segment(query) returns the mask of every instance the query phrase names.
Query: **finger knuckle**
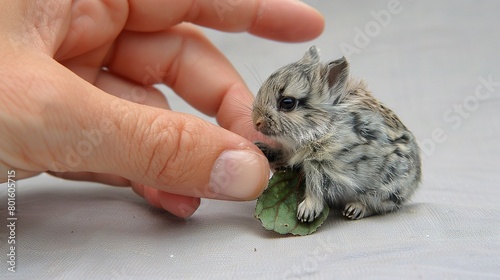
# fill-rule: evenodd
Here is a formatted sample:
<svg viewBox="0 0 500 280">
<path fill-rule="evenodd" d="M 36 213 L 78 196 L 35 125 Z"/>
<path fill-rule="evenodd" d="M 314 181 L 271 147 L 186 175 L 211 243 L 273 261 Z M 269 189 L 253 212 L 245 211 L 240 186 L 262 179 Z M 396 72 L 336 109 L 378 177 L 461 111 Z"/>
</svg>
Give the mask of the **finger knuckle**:
<svg viewBox="0 0 500 280">
<path fill-rule="evenodd" d="M 192 170 L 194 170 L 192 158 L 196 157 L 197 144 L 199 136 L 196 126 L 184 121 L 163 116 L 156 116 L 151 122 L 147 133 L 144 137 L 143 145 L 145 152 L 145 176 L 160 185 L 177 185 L 188 179 Z"/>
</svg>

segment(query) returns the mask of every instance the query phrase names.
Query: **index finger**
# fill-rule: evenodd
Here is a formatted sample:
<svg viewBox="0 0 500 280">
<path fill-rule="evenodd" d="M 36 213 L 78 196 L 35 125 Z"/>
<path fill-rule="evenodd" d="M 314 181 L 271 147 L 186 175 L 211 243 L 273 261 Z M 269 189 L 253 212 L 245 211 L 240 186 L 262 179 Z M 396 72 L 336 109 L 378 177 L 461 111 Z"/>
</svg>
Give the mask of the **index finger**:
<svg viewBox="0 0 500 280">
<path fill-rule="evenodd" d="M 164 83 L 191 105 L 204 114 L 217 117 L 219 124 L 223 127 L 251 139 L 249 132 L 253 132 L 250 115 L 250 104 L 252 104 L 253 96 L 247 88 L 241 78 L 229 62 L 196 27 L 190 24 L 180 24 L 163 32 L 124 32 L 117 38 L 111 59 L 106 65 L 111 73 L 140 84 L 151 85 L 159 82 Z"/>
<path fill-rule="evenodd" d="M 173 0 L 131 0 L 129 4 L 129 15 L 126 26 L 127 30 L 149 32 L 163 30 L 182 22 L 186 21 L 223 31 L 234 32 L 241 32 L 245 31 L 264 38 L 292 42 L 305 41 L 315 38 L 323 31 L 324 25 L 323 17 L 318 11 L 299 1 L 281 0 L 270 0 L 266 1 L 252 0 L 187 0 L 183 1 Z"/>
</svg>

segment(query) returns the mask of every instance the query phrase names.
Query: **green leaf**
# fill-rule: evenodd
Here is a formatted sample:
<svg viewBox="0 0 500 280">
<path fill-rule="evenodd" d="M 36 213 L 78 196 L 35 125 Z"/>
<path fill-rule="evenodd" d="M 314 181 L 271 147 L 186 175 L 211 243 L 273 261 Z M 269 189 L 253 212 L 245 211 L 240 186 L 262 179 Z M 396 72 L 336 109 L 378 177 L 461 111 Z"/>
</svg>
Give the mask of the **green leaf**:
<svg viewBox="0 0 500 280">
<path fill-rule="evenodd" d="M 300 222 L 296 216 L 298 205 L 302 200 L 304 196 L 305 187 L 305 183 L 300 172 L 297 170 L 288 169 L 283 171 L 279 171 L 275 173 L 269 182 L 268 187 L 258 199 L 257 202 L 254 216 L 262 222 L 262 226 L 268 230 L 272 230 L 281 234 L 308 235 L 316 231 L 328 217 L 329 207 L 326 205 L 318 217 L 312 222 Z"/>
</svg>

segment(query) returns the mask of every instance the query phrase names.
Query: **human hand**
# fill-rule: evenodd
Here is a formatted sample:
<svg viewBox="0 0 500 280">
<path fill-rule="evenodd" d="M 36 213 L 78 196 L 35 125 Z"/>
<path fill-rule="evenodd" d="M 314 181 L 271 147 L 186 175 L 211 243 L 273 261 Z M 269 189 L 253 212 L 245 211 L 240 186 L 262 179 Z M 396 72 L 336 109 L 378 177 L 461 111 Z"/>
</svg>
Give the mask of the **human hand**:
<svg viewBox="0 0 500 280">
<path fill-rule="evenodd" d="M 262 37 L 286 41 L 300 41 L 315 38 L 323 29 L 323 19 L 319 13 L 299 1 L 222 1 L 126 0 L 94 1 L 1 1 L 0 47 L 1 65 L 0 101 L 2 108 L 0 115 L 0 180 L 6 182 L 7 170 L 15 169 L 18 180 L 46 172 L 63 178 L 98 182 L 121 186 L 130 186 L 152 204 L 181 217 L 188 217 L 198 208 L 200 197 L 236 200 L 252 200 L 260 194 L 267 183 L 269 168 L 266 159 L 252 143 L 240 135 L 250 137 L 251 131 L 246 131 L 249 115 L 241 116 L 233 109 L 241 99 L 251 103 L 252 95 L 231 65 L 211 44 L 195 26 L 187 22 L 231 32 L 246 31 Z M 152 86 L 163 82 L 200 112 L 216 117 L 221 128 L 189 115 L 171 111 L 163 95 Z"/>
</svg>

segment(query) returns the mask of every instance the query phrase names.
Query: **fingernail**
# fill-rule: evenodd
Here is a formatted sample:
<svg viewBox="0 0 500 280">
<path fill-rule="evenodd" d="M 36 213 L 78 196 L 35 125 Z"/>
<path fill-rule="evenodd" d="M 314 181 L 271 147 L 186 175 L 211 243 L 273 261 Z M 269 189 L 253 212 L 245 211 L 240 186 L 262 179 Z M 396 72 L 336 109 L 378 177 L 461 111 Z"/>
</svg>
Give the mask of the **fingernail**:
<svg viewBox="0 0 500 280">
<path fill-rule="evenodd" d="M 264 188 L 268 180 L 269 168 L 266 157 L 250 150 L 228 150 L 223 152 L 215 162 L 212 169 L 210 177 L 209 186 L 211 192 L 215 193 L 216 196 L 224 196 L 240 200 L 247 200 L 254 199 L 260 195 Z"/>
</svg>

